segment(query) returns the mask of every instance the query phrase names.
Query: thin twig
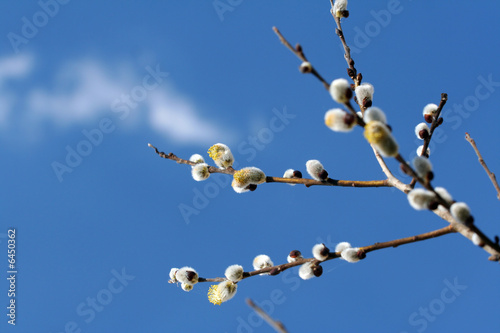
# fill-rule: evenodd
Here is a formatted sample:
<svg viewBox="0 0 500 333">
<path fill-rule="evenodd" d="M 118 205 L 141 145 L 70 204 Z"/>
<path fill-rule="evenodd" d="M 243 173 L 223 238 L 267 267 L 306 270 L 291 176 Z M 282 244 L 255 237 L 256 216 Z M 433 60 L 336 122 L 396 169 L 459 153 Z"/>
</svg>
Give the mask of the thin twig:
<svg viewBox="0 0 500 333">
<path fill-rule="evenodd" d="M 348 67 L 348 74 L 355 84 L 356 88 L 361 82 L 362 75 L 358 77 L 356 68 L 354 66 L 355 63 L 351 56 L 349 47 L 346 42 L 341 25 L 340 18 L 336 16 L 336 14 L 333 9 L 334 5 L 334 1 L 330 0 L 332 9 L 330 11 L 337 25 L 336 32 L 342 43 L 345 52 L 344 57 L 347 63 Z"/>
<path fill-rule="evenodd" d="M 456 231 L 453 225 L 449 225 L 443 228 L 429 232 L 399 239 L 397 239 L 385 242 L 378 242 L 368 246 L 363 247 L 359 247 L 359 251 L 365 254 L 371 252 L 391 247 L 395 248 L 396 247 L 425 240 L 442 236 L 448 234 L 456 232 Z M 315 262 L 315 264 L 319 264 L 323 262 L 313 258 L 301 258 L 293 262 L 269 267 L 254 271 L 244 273 L 243 279 L 262 274 L 269 273 L 272 275 L 276 275 L 286 270 L 303 264 L 307 262 Z M 221 282 L 226 280 L 226 278 L 219 277 L 215 278 L 201 278 L 201 276 L 197 282 Z M 341 257 L 341 252 L 330 252 L 328 257 L 325 261 L 332 260 Z"/>
<path fill-rule="evenodd" d="M 352 180 L 340 180 L 328 178 L 324 181 L 318 181 L 313 179 L 301 178 L 285 178 L 268 176 L 266 179 L 266 183 L 277 183 L 298 184 L 302 184 L 307 187 L 314 186 L 327 186 L 350 187 L 392 187 L 387 179 L 383 180 L 360 181 Z M 173 160 L 180 164 L 184 164 L 194 166 L 196 163 L 178 157 L 174 154 L 161 152 L 154 146 L 152 144 L 148 144 L 149 147 L 153 148 L 158 155 L 163 158 Z M 233 175 L 236 170 L 231 167 L 226 169 L 221 169 L 213 166 L 209 166 L 208 169 L 210 173 L 221 173 L 231 175 Z"/>
<path fill-rule="evenodd" d="M 301 60 L 304 62 L 308 62 L 310 63 L 305 56 L 305 55 L 300 44 L 297 44 L 295 48 L 288 42 L 276 27 L 273 27 L 273 30 L 279 38 L 282 43 L 283 44 L 290 50 Z M 314 75 L 324 86 L 327 91 L 329 90 L 330 85 L 317 71 L 311 64 L 311 71 L 310 73 Z"/>
<path fill-rule="evenodd" d="M 500 201 L 500 188 L 498 182 L 497 182 L 495 174 L 490 171 L 485 162 L 481 154 L 478 149 L 474 139 L 466 132 L 465 135 L 465 139 L 470 143 L 478 157 L 479 162 L 485 170 L 497 192 L 497 197 Z"/>
<path fill-rule="evenodd" d="M 249 298 L 246 298 L 246 303 L 270 325 L 276 332 L 283 333 L 288 333 L 282 322 L 275 320 L 261 308 L 257 305 Z"/>
</svg>

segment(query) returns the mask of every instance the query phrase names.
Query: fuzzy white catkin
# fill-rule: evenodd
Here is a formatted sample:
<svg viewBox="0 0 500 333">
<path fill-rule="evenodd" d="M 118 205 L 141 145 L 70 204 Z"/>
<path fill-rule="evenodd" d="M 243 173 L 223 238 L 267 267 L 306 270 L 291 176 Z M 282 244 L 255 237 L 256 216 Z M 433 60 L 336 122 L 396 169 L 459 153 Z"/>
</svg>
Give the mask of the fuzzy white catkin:
<svg viewBox="0 0 500 333">
<path fill-rule="evenodd" d="M 352 247 L 350 243 L 346 242 L 340 242 L 342 243 L 338 243 L 335 248 L 335 252 L 341 252 L 346 249 Z"/>
<path fill-rule="evenodd" d="M 341 78 L 335 80 L 330 84 L 329 91 L 332 97 L 337 103 L 342 104 L 343 104 L 349 101 L 351 96 L 352 96 L 352 93 L 349 82 L 345 79 Z"/>
<path fill-rule="evenodd" d="M 186 266 L 179 269 L 175 274 L 177 281 L 187 284 L 194 284 L 198 283 L 198 273 L 193 268 L 189 267 Z"/>
<path fill-rule="evenodd" d="M 434 193 L 425 189 L 419 188 L 417 188 L 410 191 L 407 196 L 409 202 L 412 207 L 417 210 L 422 210 L 429 209 L 429 205 L 432 201 L 436 199 Z"/>
<path fill-rule="evenodd" d="M 257 256 L 256 256 L 253 261 L 253 266 L 254 270 L 259 270 L 265 268 L 274 266 L 273 262 L 272 261 L 269 256 L 262 254 Z"/>
<path fill-rule="evenodd" d="M 233 175 L 233 181 L 232 186 L 241 187 L 245 187 L 251 184 L 257 185 L 266 182 L 266 176 L 263 171 L 258 168 L 254 167 L 246 167 L 242 169 L 237 171 Z"/>
<path fill-rule="evenodd" d="M 307 171 L 312 178 L 316 180 L 321 181 L 325 179 L 320 178 L 320 175 L 324 170 L 323 166 L 319 160 L 310 160 L 306 162 L 306 167 Z"/>
<path fill-rule="evenodd" d="M 339 14 L 336 13 L 344 11 L 348 8 L 347 7 L 348 1 L 346 0 L 335 0 L 335 2 L 333 8 L 334 14 L 335 12 L 337 16 L 340 17 Z"/>
<path fill-rule="evenodd" d="M 378 121 L 382 123 L 387 124 L 387 119 L 385 114 L 380 108 L 376 107 L 371 107 L 366 110 L 364 115 L 363 120 L 367 123 L 371 121 Z"/>
<path fill-rule="evenodd" d="M 199 163 L 194 166 L 192 166 L 192 175 L 193 179 L 197 181 L 201 181 L 205 180 L 209 178 L 210 174 L 207 163 Z"/>
<path fill-rule="evenodd" d="M 331 109 L 326 112 L 324 120 L 325 121 L 325 125 L 333 131 L 338 132 L 349 132 L 354 128 L 357 123 L 355 118 L 353 115 L 349 114 L 343 110 L 338 108 L 334 108 L 336 109 Z"/>
<path fill-rule="evenodd" d="M 208 153 L 210 157 L 214 160 L 215 164 L 221 168 L 228 168 L 232 166 L 234 162 L 234 158 L 231 151 L 227 145 L 220 143 L 218 143 L 209 148 Z"/>
<path fill-rule="evenodd" d="M 433 103 L 428 103 L 423 109 L 423 115 L 430 115 L 435 116 L 437 111 L 438 107 L 437 105 Z"/>
<path fill-rule="evenodd" d="M 470 209 L 466 203 L 462 202 L 457 202 L 453 204 L 452 204 L 450 208 L 450 212 L 455 220 L 460 223 L 464 224 L 469 220 L 470 216 Z"/>
<path fill-rule="evenodd" d="M 312 267 L 312 262 L 308 262 L 300 266 L 299 271 L 299 277 L 305 280 L 312 279 L 310 278 L 314 277 L 314 273 Z"/>
<path fill-rule="evenodd" d="M 323 243 L 320 243 L 313 246 L 312 252 L 315 259 L 322 261 L 326 260 L 328 258 L 329 250 Z"/>
<path fill-rule="evenodd" d="M 428 125 L 426 123 L 422 122 L 415 127 L 415 134 L 417 138 L 423 140 L 424 138 L 420 136 L 420 132 L 423 130 L 427 132 L 428 134 L 430 133 L 430 129 Z"/>
<path fill-rule="evenodd" d="M 200 163 L 205 163 L 205 161 L 203 157 L 199 154 L 194 154 L 190 157 L 189 161 L 190 161 L 197 164 Z"/>
<path fill-rule="evenodd" d="M 416 151 L 418 156 L 422 156 L 423 150 L 423 145 L 420 145 L 417 149 Z M 430 148 L 427 148 L 427 156 L 430 156 L 430 152 L 431 154 Z"/>
<path fill-rule="evenodd" d="M 347 248 L 341 252 L 341 258 L 345 260 L 350 263 L 354 263 L 359 261 L 360 259 L 357 254 L 359 250 L 359 248 Z"/>
<path fill-rule="evenodd" d="M 232 265 L 226 268 L 225 274 L 226 278 L 231 281 L 236 282 L 240 281 L 243 277 L 243 275 L 244 271 L 242 266 L 240 265 Z"/>
<path fill-rule="evenodd" d="M 355 92 L 358 102 L 359 103 L 363 103 L 364 99 L 372 101 L 374 90 L 374 86 L 369 83 L 362 83 L 362 84 L 355 88 Z"/>
<path fill-rule="evenodd" d="M 413 165 L 417 173 L 420 177 L 425 178 L 431 171 L 432 173 L 432 165 L 429 159 L 425 157 L 421 156 L 416 156 L 413 160 Z"/>
</svg>

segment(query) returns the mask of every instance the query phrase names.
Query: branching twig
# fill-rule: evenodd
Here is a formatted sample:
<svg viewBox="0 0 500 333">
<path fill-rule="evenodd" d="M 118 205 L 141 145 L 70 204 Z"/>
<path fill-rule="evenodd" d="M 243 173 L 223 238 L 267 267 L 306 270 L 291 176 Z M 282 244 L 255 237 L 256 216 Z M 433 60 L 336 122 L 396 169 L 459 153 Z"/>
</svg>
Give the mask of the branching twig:
<svg viewBox="0 0 500 333">
<path fill-rule="evenodd" d="M 250 299 L 246 299 L 246 303 L 273 328 L 276 332 L 283 333 L 288 333 L 288 332 L 284 326 L 280 321 L 275 320 L 261 308 L 257 305 Z"/>
<path fill-rule="evenodd" d="M 295 48 L 288 42 L 276 27 L 273 27 L 273 31 L 277 34 L 281 42 L 289 49 L 301 60 L 304 62 L 308 62 L 310 63 L 305 56 L 305 55 L 300 44 L 297 44 Z M 310 73 L 314 75 L 324 86 L 326 90 L 330 90 L 329 89 L 330 84 L 323 78 L 311 64 L 311 69 Z"/>
<path fill-rule="evenodd" d="M 442 236 L 447 234 L 456 232 L 456 231 L 453 225 L 449 225 L 443 228 L 429 232 L 409 237 L 402 238 L 380 243 L 378 242 L 368 246 L 363 247 L 359 247 L 359 251 L 365 254 L 374 251 L 392 247 L 394 248 L 400 246 L 425 240 Z M 290 263 L 283 264 L 265 268 L 258 270 L 244 273 L 244 279 L 264 273 L 271 273 L 272 275 L 276 275 L 288 269 L 301 265 L 305 263 L 314 261 L 319 264 L 320 263 L 341 257 L 341 252 L 331 252 L 326 260 L 320 261 L 314 258 L 302 258 Z M 201 278 L 197 281 L 202 282 L 221 282 L 226 280 L 226 278 L 219 277 L 215 278 Z"/>
<path fill-rule="evenodd" d="M 487 173 L 497 192 L 497 197 L 500 201 L 500 188 L 498 182 L 497 182 L 495 174 L 490 171 L 485 162 L 481 154 L 478 149 L 476 144 L 473 138 L 466 131 L 465 135 L 465 139 L 470 143 L 478 157 L 479 162 Z"/>
<path fill-rule="evenodd" d="M 324 181 L 318 181 L 313 179 L 301 178 L 285 178 L 268 176 L 266 179 L 266 183 L 277 183 L 298 184 L 302 184 L 307 187 L 314 186 L 327 186 L 350 187 L 390 187 L 392 186 L 387 179 L 385 180 L 358 181 L 352 180 L 338 180 L 329 178 Z M 148 144 L 149 147 L 153 148 L 160 157 L 175 161 L 180 164 L 192 165 L 196 165 L 196 163 L 178 157 L 172 153 L 167 154 L 159 151 L 156 147 L 151 144 Z M 233 175 L 236 170 L 232 168 L 222 169 L 213 166 L 209 166 L 209 173 L 222 173 L 230 175 Z"/>
</svg>

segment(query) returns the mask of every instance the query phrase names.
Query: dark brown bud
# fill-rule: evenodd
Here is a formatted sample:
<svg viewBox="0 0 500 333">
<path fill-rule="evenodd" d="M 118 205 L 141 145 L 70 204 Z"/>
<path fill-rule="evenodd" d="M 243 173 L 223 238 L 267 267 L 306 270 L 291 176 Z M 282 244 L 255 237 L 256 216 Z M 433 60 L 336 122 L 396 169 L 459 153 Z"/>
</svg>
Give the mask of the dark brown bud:
<svg viewBox="0 0 500 333">
<path fill-rule="evenodd" d="M 424 129 L 420 131 L 419 132 L 419 138 L 423 139 L 427 139 L 429 137 L 429 133 L 428 130 Z"/>
<path fill-rule="evenodd" d="M 349 16 L 349 11 L 345 10 L 341 11 L 341 16 L 345 18 L 348 18 Z"/>
<path fill-rule="evenodd" d="M 426 177 L 429 182 L 433 180 L 434 178 L 434 173 L 431 171 L 429 171 Z"/>
<path fill-rule="evenodd" d="M 350 59 L 349 64 L 350 66 L 354 66 L 355 63 L 353 59 Z"/>
<path fill-rule="evenodd" d="M 437 201 L 431 201 L 428 206 L 429 210 L 434 210 L 438 208 L 439 204 Z"/>
<path fill-rule="evenodd" d="M 388 124 L 386 124 L 387 129 L 391 132 L 392 132 L 392 126 L 391 126 Z"/>
<path fill-rule="evenodd" d="M 443 123 L 444 120 L 441 116 L 438 120 L 437 124 L 440 125 Z"/>
<path fill-rule="evenodd" d="M 292 258 L 297 258 L 301 257 L 301 252 L 297 250 L 292 250 L 289 255 Z"/>
<path fill-rule="evenodd" d="M 301 171 L 295 170 L 293 172 L 293 177 L 296 178 L 302 178 L 302 174 Z"/>
<path fill-rule="evenodd" d="M 361 250 L 360 249 L 357 253 L 357 257 L 361 260 L 366 258 L 366 255 L 365 251 Z"/>
<path fill-rule="evenodd" d="M 328 172 L 326 170 L 322 170 L 318 175 L 319 178 L 323 180 L 329 179 L 328 178 Z"/>
<path fill-rule="evenodd" d="M 354 123 L 357 119 L 356 118 L 353 114 L 349 113 L 346 113 L 344 117 L 344 122 L 346 125 L 350 125 Z"/>
<path fill-rule="evenodd" d="M 365 98 L 363 101 L 363 106 L 366 108 L 368 108 L 372 106 L 372 100 Z"/>
<path fill-rule="evenodd" d="M 302 52 L 302 48 L 300 44 L 298 42 L 295 47 L 296 51 L 301 53 Z"/>
<path fill-rule="evenodd" d="M 269 275 L 274 276 L 274 275 L 278 275 L 280 273 L 280 269 L 276 267 L 272 269 L 269 273 Z"/>
<path fill-rule="evenodd" d="M 257 185 L 253 184 L 251 184 L 247 186 L 247 189 L 251 191 L 255 191 L 257 189 Z"/>
<path fill-rule="evenodd" d="M 349 77 L 353 78 L 355 75 L 355 73 L 353 69 L 349 68 L 347 68 L 347 73 Z"/>
<path fill-rule="evenodd" d="M 323 256 L 327 256 L 330 252 L 330 251 L 323 243 L 323 247 L 321 251 L 320 250 L 320 255 Z"/>
<path fill-rule="evenodd" d="M 347 89 L 349 90 L 346 90 L 346 97 L 349 99 L 351 99 L 353 95 L 353 91 L 351 89 Z"/>
<path fill-rule="evenodd" d="M 323 271 L 323 270 L 322 266 L 318 265 L 312 268 L 314 276 L 316 277 L 320 277 L 322 275 Z"/>
<path fill-rule="evenodd" d="M 428 114 L 424 115 L 424 118 L 427 123 L 432 123 L 434 118 L 432 115 Z"/>
<path fill-rule="evenodd" d="M 196 273 L 192 271 L 186 271 L 186 276 L 189 281 L 191 281 L 196 277 Z"/>
<path fill-rule="evenodd" d="M 363 78 L 362 74 L 360 72 L 359 74 L 358 72 L 357 77 L 358 84 L 360 84 Z"/>
<path fill-rule="evenodd" d="M 472 215 L 470 215 L 465 222 L 465 224 L 470 226 L 471 225 L 474 223 L 474 219 Z"/>
</svg>

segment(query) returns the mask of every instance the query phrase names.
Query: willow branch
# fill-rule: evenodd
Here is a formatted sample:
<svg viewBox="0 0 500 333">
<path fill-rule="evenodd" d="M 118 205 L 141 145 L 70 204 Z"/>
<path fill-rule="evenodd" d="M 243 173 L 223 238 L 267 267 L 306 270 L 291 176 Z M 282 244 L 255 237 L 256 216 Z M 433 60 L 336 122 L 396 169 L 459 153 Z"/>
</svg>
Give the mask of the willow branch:
<svg viewBox="0 0 500 333">
<path fill-rule="evenodd" d="M 365 254 L 371 252 L 391 247 L 396 248 L 396 247 L 421 241 L 442 236 L 448 234 L 456 232 L 454 226 L 450 225 L 443 228 L 429 232 L 399 239 L 397 239 L 385 242 L 378 242 L 368 246 L 363 247 L 359 247 L 359 251 Z M 315 264 L 319 264 L 323 262 L 335 259 L 341 257 L 341 252 L 331 252 L 326 260 L 320 261 L 314 258 L 302 258 L 290 263 L 283 264 L 265 268 L 249 272 L 245 272 L 243 279 L 249 278 L 257 275 L 264 274 L 276 275 L 284 271 L 293 267 L 299 266 L 307 262 L 315 262 Z M 226 278 L 219 277 L 215 278 L 201 278 L 197 281 L 202 282 L 221 282 L 226 280 Z"/>
<path fill-rule="evenodd" d="M 465 138 L 471 145 L 475 152 L 478 157 L 479 162 L 482 166 L 486 172 L 490 179 L 497 192 L 497 197 L 500 201 L 500 188 L 498 182 L 497 182 L 495 174 L 490 171 L 485 162 L 481 154 L 478 149 L 476 144 L 473 138 L 466 131 L 465 136 Z"/>
<path fill-rule="evenodd" d="M 315 186 L 327 186 L 350 187 L 390 187 L 392 186 L 387 179 L 383 180 L 360 181 L 352 180 L 340 180 L 328 178 L 324 181 L 318 181 L 313 179 L 301 178 L 287 178 L 267 176 L 266 179 L 266 183 L 276 183 L 299 184 L 305 185 L 306 187 Z M 172 153 L 167 154 L 158 150 L 154 145 L 148 144 L 149 147 L 153 148 L 158 155 L 163 158 L 173 160 L 180 164 L 184 164 L 192 166 L 196 165 L 196 163 L 178 157 Z M 231 175 L 233 175 L 236 170 L 231 167 L 226 169 L 221 169 L 213 166 L 209 166 L 208 169 L 210 173 L 221 173 Z"/>
<path fill-rule="evenodd" d="M 247 298 L 246 301 L 247 304 L 260 316 L 277 332 L 280 333 L 288 333 L 282 322 L 275 320 L 261 308 L 252 301 L 251 299 Z"/>
<path fill-rule="evenodd" d="M 300 44 L 297 44 L 295 48 L 288 42 L 276 27 L 273 27 L 273 30 L 279 38 L 282 44 L 283 44 L 293 53 L 301 60 L 304 62 L 308 62 L 310 63 L 305 56 L 305 55 Z M 330 85 L 317 71 L 311 64 L 311 69 L 310 73 L 314 75 L 323 85 L 328 92 Z"/>
<path fill-rule="evenodd" d="M 348 67 L 348 74 L 355 84 L 356 88 L 361 82 L 362 76 L 360 75 L 358 76 L 356 68 L 354 66 L 355 63 L 351 56 L 350 49 L 346 42 L 341 25 L 340 18 L 336 16 L 336 14 L 333 9 L 334 5 L 334 1 L 330 0 L 332 9 L 330 11 L 335 21 L 337 26 L 336 33 L 341 41 L 345 52 L 344 57 L 347 63 Z"/>
</svg>

